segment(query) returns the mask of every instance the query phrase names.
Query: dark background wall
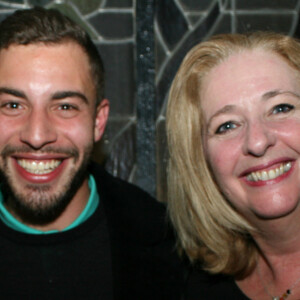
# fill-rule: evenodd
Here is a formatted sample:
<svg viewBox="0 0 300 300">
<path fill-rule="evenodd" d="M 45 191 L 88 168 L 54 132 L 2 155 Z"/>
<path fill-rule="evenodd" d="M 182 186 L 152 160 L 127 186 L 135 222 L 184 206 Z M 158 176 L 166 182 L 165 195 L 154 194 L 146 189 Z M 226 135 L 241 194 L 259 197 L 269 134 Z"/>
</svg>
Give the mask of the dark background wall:
<svg viewBox="0 0 300 300">
<path fill-rule="evenodd" d="M 36 5 L 56 8 L 74 19 L 88 31 L 96 44 L 103 58 L 106 71 L 106 96 L 111 102 L 111 112 L 108 126 L 102 141 L 95 146 L 94 159 L 103 164 L 109 172 L 139 185 L 164 202 L 166 195 L 166 166 L 167 156 L 165 130 L 165 109 L 169 86 L 185 53 L 195 44 L 215 33 L 242 32 L 253 30 L 270 30 L 299 37 L 299 20 L 300 0 L 294 0 L 103 0 L 12 0 L 10 1 L 0 1 L 0 21 L 17 9 L 25 9 Z"/>
</svg>

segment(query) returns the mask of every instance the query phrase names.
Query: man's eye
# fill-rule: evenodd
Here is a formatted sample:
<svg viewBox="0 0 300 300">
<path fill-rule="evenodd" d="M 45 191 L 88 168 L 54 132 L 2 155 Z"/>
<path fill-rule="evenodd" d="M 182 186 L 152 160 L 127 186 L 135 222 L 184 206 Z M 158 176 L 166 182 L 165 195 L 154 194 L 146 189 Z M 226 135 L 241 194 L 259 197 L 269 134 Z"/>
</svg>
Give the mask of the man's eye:
<svg viewBox="0 0 300 300">
<path fill-rule="evenodd" d="M 227 132 L 236 128 L 237 128 L 237 125 L 234 123 L 230 121 L 227 122 L 219 126 L 216 131 L 216 134 L 223 134 Z"/>
<path fill-rule="evenodd" d="M 272 111 L 272 114 L 276 114 L 285 113 L 289 112 L 294 109 L 294 106 L 290 104 L 280 104 L 276 106 L 275 106 Z"/>
<path fill-rule="evenodd" d="M 61 104 L 59 108 L 61 110 L 72 110 L 76 108 L 72 105 L 68 104 Z"/>
<path fill-rule="evenodd" d="M 18 102 L 13 102 L 14 101 L 10 102 L 2 102 L 0 105 L 0 110 L 2 114 L 9 116 L 17 116 L 22 113 L 26 110 L 26 106 Z"/>
<path fill-rule="evenodd" d="M 10 103 L 5 103 L 2 107 L 9 109 L 16 109 L 20 108 L 20 104 L 16 102 L 8 102 Z"/>
<path fill-rule="evenodd" d="M 80 109 L 78 105 L 71 103 L 73 104 L 67 103 L 60 103 L 55 105 L 54 104 L 53 110 L 57 115 L 63 118 L 72 118 L 76 116 L 80 111 Z"/>
</svg>

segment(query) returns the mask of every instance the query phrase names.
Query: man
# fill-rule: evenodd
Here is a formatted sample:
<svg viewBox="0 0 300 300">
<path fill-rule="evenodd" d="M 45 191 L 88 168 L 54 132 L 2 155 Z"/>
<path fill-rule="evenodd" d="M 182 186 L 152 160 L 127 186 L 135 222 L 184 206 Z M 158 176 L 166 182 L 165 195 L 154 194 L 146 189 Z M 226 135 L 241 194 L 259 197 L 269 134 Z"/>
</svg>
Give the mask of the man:
<svg viewBox="0 0 300 300">
<path fill-rule="evenodd" d="M 93 145 L 101 138 L 107 121 L 110 104 L 103 97 L 103 68 L 98 52 L 86 33 L 70 20 L 54 10 L 36 8 L 16 12 L 1 23 L 0 28 L 0 168 L 1 180 L 0 215 L 0 294 L 2 299 L 179 299 L 182 285 L 181 266 L 174 252 L 172 238 L 165 225 L 165 209 L 147 194 L 135 187 L 112 177 L 95 164 L 89 164 Z"/>
</svg>

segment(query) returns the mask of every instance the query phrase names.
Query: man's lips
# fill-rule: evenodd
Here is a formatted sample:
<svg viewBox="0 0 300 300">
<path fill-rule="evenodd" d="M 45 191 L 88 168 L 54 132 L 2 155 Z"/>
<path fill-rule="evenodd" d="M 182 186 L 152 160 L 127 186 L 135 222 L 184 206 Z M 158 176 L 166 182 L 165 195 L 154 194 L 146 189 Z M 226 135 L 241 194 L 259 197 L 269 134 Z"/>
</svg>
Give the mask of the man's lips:
<svg viewBox="0 0 300 300">
<path fill-rule="evenodd" d="M 36 174 L 41 175 L 50 173 L 53 171 L 61 164 L 61 160 L 54 159 L 50 160 L 37 160 L 21 159 L 17 159 L 17 163 L 28 172 L 32 174 Z"/>
<path fill-rule="evenodd" d="M 57 159 L 37 160 L 21 158 L 16 158 L 12 161 L 14 161 L 15 168 L 18 174 L 24 179 L 28 182 L 35 184 L 49 183 L 54 180 L 56 180 L 63 170 L 66 164 L 67 158 L 63 159 Z"/>
</svg>

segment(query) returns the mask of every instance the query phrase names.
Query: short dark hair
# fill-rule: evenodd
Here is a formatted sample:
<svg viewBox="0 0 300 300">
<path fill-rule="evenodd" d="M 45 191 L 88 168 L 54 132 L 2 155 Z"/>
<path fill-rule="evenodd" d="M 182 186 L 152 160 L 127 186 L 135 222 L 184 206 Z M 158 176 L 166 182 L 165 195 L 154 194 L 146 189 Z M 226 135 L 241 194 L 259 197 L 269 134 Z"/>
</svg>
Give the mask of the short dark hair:
<svg viewBox="0 0 300 300">
<path fill-rule="evenodd" d="M 96 91 L 96 103 L 98 104 L 104 97 L 104 69 L 102 60 L 98 51 L 88 34 L 77 24 L 72 20 L 55 9 L 47 9 L 40 7 L 35 7 L 31 9 L 18 10 L 4 20 L 0 24 L 0 50 L 7 48 L 12 44 L 25 45 L 37 43 L 54 44 L 68 41 L 72 41 L 80 45 L 89 58 L 90 68 Z"/>
</svg>

